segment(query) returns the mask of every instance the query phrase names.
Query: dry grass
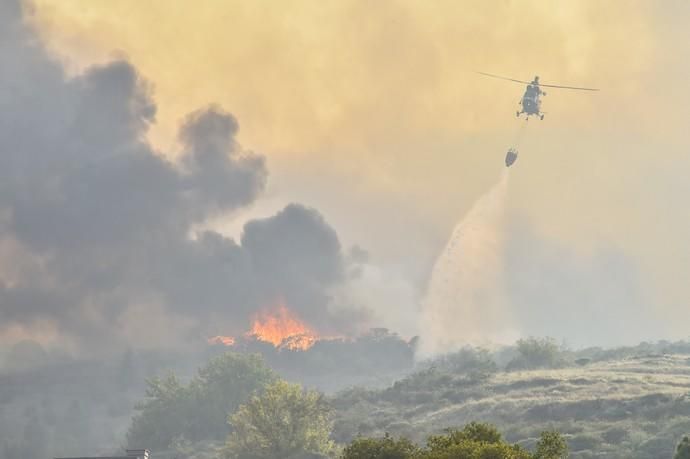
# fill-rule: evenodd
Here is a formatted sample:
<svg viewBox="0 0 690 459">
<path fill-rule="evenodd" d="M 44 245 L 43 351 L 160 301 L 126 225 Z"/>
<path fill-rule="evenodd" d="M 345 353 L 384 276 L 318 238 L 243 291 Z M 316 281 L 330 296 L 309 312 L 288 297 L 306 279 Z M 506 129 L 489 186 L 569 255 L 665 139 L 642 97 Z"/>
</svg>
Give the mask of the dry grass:
<svg viewBox="0 0 690 459">
<path fill-rule="evenodd" d="M 342 441 L 354 435 L 380 435 L 387 431 L 394 434 L 410 436 L 419 442 L 428 434 L 453 426 L 459 426 L 474 420 L 492 422 L 499 426 L 510 441 L 518 441 L 530 446 L 541 430 L 554 427 L 567 435 L 574 457 L 623 457 L 648 458 L 671 457 L 674 445 L 681 435 L 690 431 L 690 355 L 676 354 L 624 358 L 620 360 L 598 362 L 579 367 L 495 373 L 479 380 L 468 379 L 466 374 L 437 370 L 414 376 L 386 390 L 343 393 L 334 402 L 338 408 L 337 433 Z"/>
</svg>

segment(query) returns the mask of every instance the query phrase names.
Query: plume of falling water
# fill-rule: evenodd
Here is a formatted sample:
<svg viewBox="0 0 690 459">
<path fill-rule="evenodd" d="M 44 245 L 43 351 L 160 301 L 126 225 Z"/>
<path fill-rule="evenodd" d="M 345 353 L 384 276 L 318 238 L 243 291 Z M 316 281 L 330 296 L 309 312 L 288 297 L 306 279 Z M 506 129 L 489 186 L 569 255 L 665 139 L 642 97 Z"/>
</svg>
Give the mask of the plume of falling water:
<svg viewBox="0 0 690 459">
<path fill-rule="evenodd" d="M 477 200 L 469 211 L 455 227 L 444 249 L 435 262 L 422 306 L 421 317 L 419 357 L 427 357 L 456 350 L 465 345 L 484 345 L 514 340 L 516 334 L 511 329 L 511 319 L 503 291 L 503 281 L 504 209 L 510 170 L 505 168 L 500 179 L 490 190 Z"/>
</svg>

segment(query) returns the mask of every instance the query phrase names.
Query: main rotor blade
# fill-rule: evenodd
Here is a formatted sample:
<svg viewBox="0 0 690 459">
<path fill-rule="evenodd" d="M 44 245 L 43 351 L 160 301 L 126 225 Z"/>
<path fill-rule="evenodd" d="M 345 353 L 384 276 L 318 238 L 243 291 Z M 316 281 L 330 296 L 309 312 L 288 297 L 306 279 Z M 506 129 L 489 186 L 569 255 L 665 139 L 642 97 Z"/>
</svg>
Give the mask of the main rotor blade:
<svg viewBox="0 0 690 459">
<path fill-rule="evenodd" d="M 477 73 L 486 76 L 494 78 L 501 79 L 514 82 L 525 84 L 530 84 L 530 82 L 514 79 L 497 75 L 481 72 L 475 72 Z"/>
<path fill-rule="evenodd" d="M 594 91 L 599 91 L 600 89 L 595 88 L 575 87 L 557 85 L 541 84 L 538 85 L 541 87 L 549 87 L 553 88 L 570 89 L 575 90 Z"/>
<path fill-rule="evenodd" d="M 560 85 L 540 84 L 537 86 L 543 87 L 547 87 L 565 89 L 579 90 L 588 91 L 597 91 L 601 90 L 597 88 L 575 87 L 567 86 Z M 525 84 L 532 84 L 532 82 L 524 81 L 493 74 L 482 72 L 475 72 L 477 73 L 486 76 L 499 79 L 520 83 Z"/>
</svg>

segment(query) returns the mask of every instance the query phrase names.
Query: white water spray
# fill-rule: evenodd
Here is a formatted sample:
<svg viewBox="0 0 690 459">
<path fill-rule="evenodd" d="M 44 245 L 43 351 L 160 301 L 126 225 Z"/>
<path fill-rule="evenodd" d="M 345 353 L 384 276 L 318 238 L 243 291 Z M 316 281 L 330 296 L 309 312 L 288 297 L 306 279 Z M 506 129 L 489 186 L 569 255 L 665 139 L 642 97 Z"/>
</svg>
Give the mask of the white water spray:
<svg viewBox="0 0 690 459">
<path fill-rule="evenodd" d="M 482 344 L 511 342 L 517 334 L 511 328 L 511 319 L 503 290 L 503 281 L 504 207 L 509 176 L 509 170 L 505 168 L 500 180 L 472 206 L 470 210 L 457 225 L 444 249 L 435 262 L 422 310 L 419 356 L 424 357 L 450 352 L 468 344 Z"/>
</svg>

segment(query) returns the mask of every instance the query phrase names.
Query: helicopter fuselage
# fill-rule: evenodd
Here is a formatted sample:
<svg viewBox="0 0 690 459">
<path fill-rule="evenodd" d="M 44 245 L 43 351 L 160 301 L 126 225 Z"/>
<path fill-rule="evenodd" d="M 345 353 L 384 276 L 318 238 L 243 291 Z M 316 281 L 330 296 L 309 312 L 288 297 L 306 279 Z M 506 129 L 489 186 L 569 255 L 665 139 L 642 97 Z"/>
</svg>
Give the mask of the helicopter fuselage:
<svg viewBox="0 0 690 459">
<path fill-rule="evenodd" d="M 530 84 L 527 88 L 520 102 L 522 110 L 515 113 L 518 118 L 521 114 L 525 114 L 527 118 L 532 115 L 538 116 L 541 120 L 545 115 L 540 111 L 541 107 L 541 103 L 540 96 L 545 94 L 539 87 L 538 85 Z"/>
</svg>

